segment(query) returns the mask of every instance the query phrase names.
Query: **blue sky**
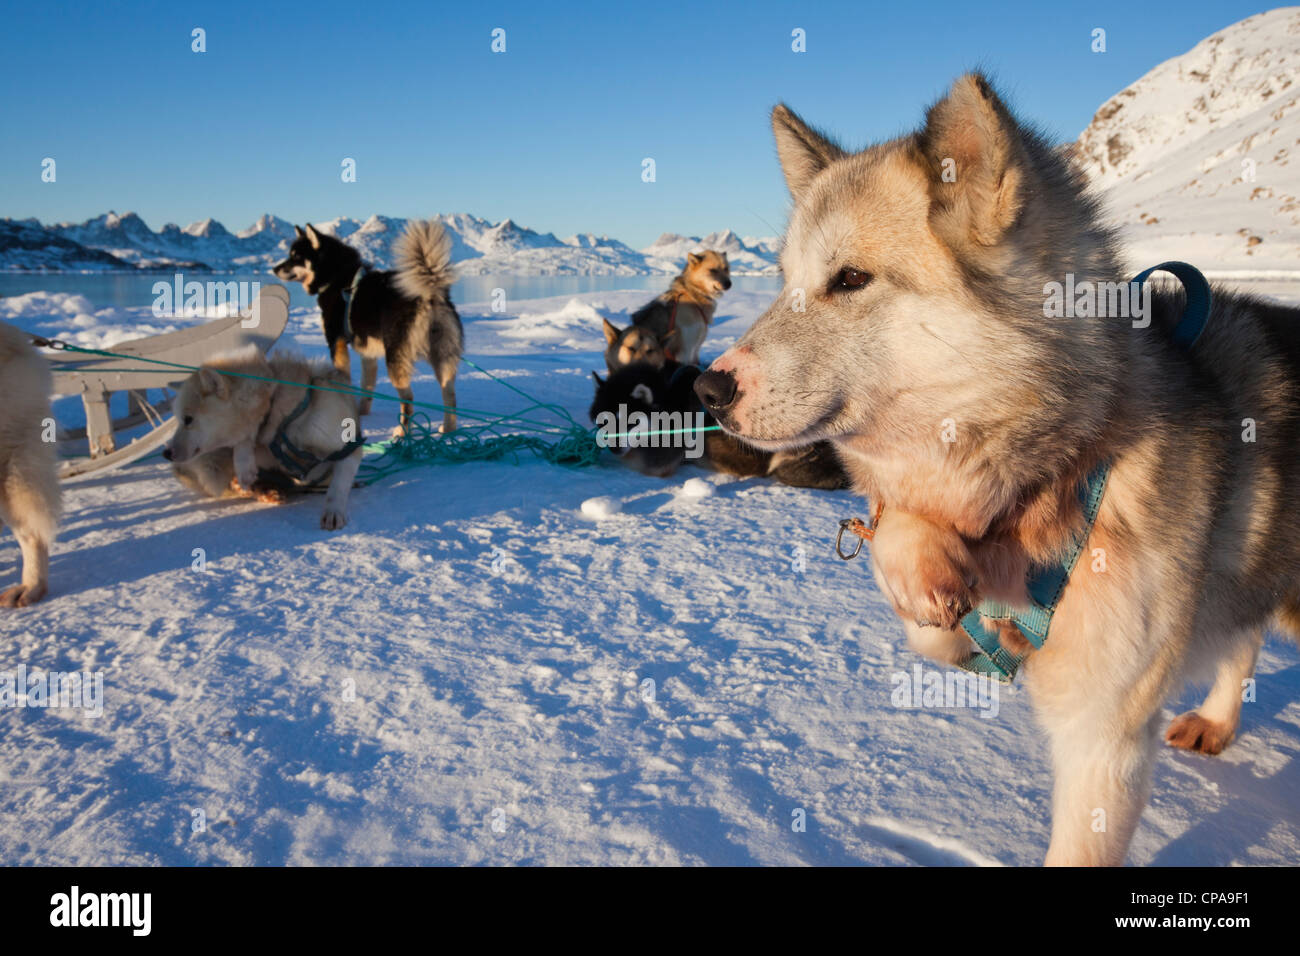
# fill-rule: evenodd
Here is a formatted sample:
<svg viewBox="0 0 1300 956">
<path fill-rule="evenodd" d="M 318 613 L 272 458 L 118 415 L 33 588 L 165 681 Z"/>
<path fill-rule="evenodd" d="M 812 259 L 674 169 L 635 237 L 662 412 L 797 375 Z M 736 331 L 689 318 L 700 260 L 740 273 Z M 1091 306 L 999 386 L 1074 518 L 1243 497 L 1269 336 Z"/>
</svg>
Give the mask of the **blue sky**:
<svg viewBox="0 0 1300 956">
<path fill-rule="evenodd" d="M 212 216 L 239 230 L 267 211 L 295 220 L 465 212 L 565 235 L 596 231 L 643 247 L 663 231 L 697 234 L 728 227 L 752 236 L 779 233 L 788 206 L 766 118 L 778 99 L 855 146 L 908 130 L 956 74 L 975 65 L 991 71 L 1017 111 L 1061 139 L 1073 139 L 1108 96 L 1216 30 L 1267 8 L 1231 0 L 1129 3 L 674 3 L 316 3 L 280 5 L 229 0 L 223 3 L 8 4 L 0 40 L 0 215 L 76 221 L 109 210 L 136 210 L 153 228 Z M 357 160 L 357 183 L 340 182 L 342 158 Z M 56 158 L 57 183 L 40 182 L 41 160 Z M 1090 52 L 1091 30 L 1107 30 L 1107 53 Z M 207 53 L 190 52 L 193 27 L 206 29 Z M 491 53 L 491 30 L 506 29 L 506 53 Z M 791 52 L 792 29 L 806 30 L 807 53 Z M 641 182 L 641 161 L 656 160 L 657 182 Z"/>
</svg>

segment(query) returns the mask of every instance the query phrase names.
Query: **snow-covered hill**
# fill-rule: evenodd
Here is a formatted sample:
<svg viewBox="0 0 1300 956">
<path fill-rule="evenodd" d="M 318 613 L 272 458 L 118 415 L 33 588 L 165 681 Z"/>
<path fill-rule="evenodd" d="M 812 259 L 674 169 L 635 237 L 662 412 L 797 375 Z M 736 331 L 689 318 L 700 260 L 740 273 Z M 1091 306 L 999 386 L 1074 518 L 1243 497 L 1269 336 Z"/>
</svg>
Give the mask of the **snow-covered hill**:
<svg viewBox="0 0 1300 956">
<path fill-rule="evenodd" d="M 1287 7 L 1254 16 L 1214 33 L 1187 53 L 1164 62 L 1105 103 L 1076 143 L 1075 156 L 1094 187 L 1102 191 L 1113 216 L 1120 222 L 1133 265 L 1177 257 L 1214 270 L 1300 270 L 1300 7 Z"/>
<path fill-rule="evenodd" d="M 294 234 L 291 222 L 266 214 L 249 228 L 235 233 L 211 218 L 182 227 L 169 223 L 156 233 L 136 213 L 108 213 L 80 223 L 65 223 L 43 226 L 37 221 L 0 219 L 0 271 L 116 271 L 181 267 L 201 271 L 232 272 L 264 272 L 283 257 Z M 728 253 L 735 274 L 772 274 L 776 272 L 776 239 L 740 239 L 729 229 L 700 238 L 666 234 L 652 246 L 640 252 L 613 238 L 586 233 L 563 239 L 523 227 L 509 219 L 496 223 L 460 212 L 437 216 L 453 237 L 453 259 L 462 275 L 633 275 L 678 272 L 688 252 L 707 247 Z M 391 264 L 391 245 L 405 227 L 406 219 L 374 215 L 363 221 L 345 217 L 314 223 L 317 228 L 356 247 L 368 261 L 384 267 Z"/>
</svg>

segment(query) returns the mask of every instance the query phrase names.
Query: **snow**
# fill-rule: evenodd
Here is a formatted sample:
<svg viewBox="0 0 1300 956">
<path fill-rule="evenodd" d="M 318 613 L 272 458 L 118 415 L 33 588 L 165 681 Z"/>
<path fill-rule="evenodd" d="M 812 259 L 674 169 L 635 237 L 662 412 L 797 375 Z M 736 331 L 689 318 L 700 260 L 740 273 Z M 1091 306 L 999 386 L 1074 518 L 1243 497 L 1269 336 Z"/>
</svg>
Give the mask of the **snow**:
<svg viewBox="0 0 1300 956">
<path fill-rule="evenodd" d="M 1077 143 L 1076 154 L 1088 179 L 1102 194 L 1114 218 L 1122 224 L 1129 260 L 1134 267 L 1170 259 L 1190 261 L 1205 269 L 1300 271 L 1300 82 L 1300 7 L 1286 7 L 1256 15 L 1213 34 L 1187 53 L 1162 63 L 1104 104 Z"/>
<path fill-rule="evenodd" d="M 896 685 L 936 669 L 903 648 L 900 628 L 862 561 L 840 562 L 830 549 L 838 521 L 863 507 L 847 493 L 797 489 L 686 468 L 667 481 L 644 477 L 615 464 L 575 471 L 532 461 L 417 468 L 353 492 L 351 524 L 334 535 L 318 530 L 319 498 L 278 506 L 196 501 L 156 458 L 68 487 L 47 602 L 1 616 L 5 669 L 102 671 L 104 715 L 94 719 L 74 710 L 0 709 L 0 858 L 11 864 L 586 864 L 1037 864 L 1046 848 L 1051 790 L 1046 751 L 1022 690 L 1001 689 L 994 708 L 894 706 Z M 1136 864 L 1300 863 L 1300 653 L 1273 637 L 1260 657 L 1258 703 L 1247 704 L 1241 738 L 1218 759 L 1165 751 L 1130 859 Z M 634 291 L 512 302 L 504 316 L 485 303 L 461 303 L 472 361 L 584 419 L 603 348 L 599 313 L 622 323 L 647 293 Z M 148 310 L 101 310 L 79 297 L 39 293 L 3 302 L 0 318 L 45 333 L 106 345 L 151 326 Z M 760 314 L 769 296 L 733 290 L 724 296 L 706 351 L 714 355 Z M 521 398 L 479 372 L 465 371 L 457 385 L 465 407 L 517 412 Z M 324 357 L 315 309 L 295 309 L 283 345 Z M 0 582 L 18 575 L 17 547 L 0 538 Z M 381 435 L 396 421 L 389 403 L 380 403 L 366 430 Z M 418 398 L 438 394 L 426 369 L 413 384 Z M 1268 290 L 1300 302 L 1300 285 L 1274 282 Z M 1198 702 L 1191 690 L 1167 709 L 1170 717 Z M 66 398 L 56 413 L 75 416 L 78 399 Z"/>
</svg>

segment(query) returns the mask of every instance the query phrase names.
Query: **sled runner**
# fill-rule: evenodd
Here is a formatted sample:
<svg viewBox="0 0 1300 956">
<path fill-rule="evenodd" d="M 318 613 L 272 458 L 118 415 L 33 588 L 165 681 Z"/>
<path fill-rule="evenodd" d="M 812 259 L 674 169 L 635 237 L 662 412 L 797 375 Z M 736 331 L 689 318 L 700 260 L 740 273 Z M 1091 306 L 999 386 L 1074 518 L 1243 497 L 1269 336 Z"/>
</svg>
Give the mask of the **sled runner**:
<svg viewBox="0 0 1300 956">
<path fill-rule="evenodd" d="M 175 387 L 192 373 L 187 369 L 154 362 L 193 367 L 219 353 L 254 344 L 265 354 L 281 335 L 287 325 L 289 296 L 284 286 L 263 286 L 249 311 L 185 329 L 120 343 L 112 347 L 116 357 L 91 357 L 64 350 L 49 355 L 57 395 L 81 395 L 85 407 L 86 427 L 57 430 L 59 443 L 88 442 L 89 457 L 66 458 L 60 465 L 59 478 L 66 480 L 104 472 L 136 460 L 163 447 L 176 429 L 176 421 L 168 417 Z M 113 420 L 108 402 L 115 391 L 128 393 L 127 415 Z M 119 434 L 147 423 L 149 430 L 119 448 L 117 438 Z M 150 389 L 163 392 L 159 400 L 151 403 L 148 393 Z M 132 357 L 150 360 L 133 362 Z"/>
</svg>

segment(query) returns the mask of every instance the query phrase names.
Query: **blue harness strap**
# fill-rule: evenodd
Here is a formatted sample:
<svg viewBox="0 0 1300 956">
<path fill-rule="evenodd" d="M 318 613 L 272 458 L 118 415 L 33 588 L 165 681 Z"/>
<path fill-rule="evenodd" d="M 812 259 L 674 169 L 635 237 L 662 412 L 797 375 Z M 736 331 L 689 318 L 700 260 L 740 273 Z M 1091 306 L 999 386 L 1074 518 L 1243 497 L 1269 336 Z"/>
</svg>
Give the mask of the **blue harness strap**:
<svg viewBox="0 0 1300 956">
<path fill-rule="evenodd" d="M 1140 290 L 1151 274 L 1157 271 L 1165 271 L 1179 279 L 1185 290 L 1185 308 L 1173 333 L 1174 343 L 1183 348 L 1191 348 L 1206 326 L 1212 305 L 1212 295 L 1209 283 L 1201 272 L 1189 264 L 1181 261 L 1168 261 L 1146 269 L 1130 281 Z"/>
<path fill-rule="evenodd" d="M 343 327 L 344 341 L 351 345 L 353 338 L 353 332 L 350 318 L 354 299 L 361 281 L 369 270 L 366 266 L 362 265 L 357 270 L 349 287 L 341 292 L 345 305 L 345 310 L 343 320 Z"/>
<path fill-rule="evenodd" d="M 1064 560 L 1058 563 L 1031 569 L 1026 583 L 1030 604 L 1024 608 L 1013 608 L 1000 602 L 984 601 L 962 619 L 961 626 L 980 649 L 958 665 L 965 669 L 1009 683 L 1014 677 L 1025 656 L 1009 653 L 999 642 L 997 630 L 986 626 L 985 621 L 1013 623 L 1035 649 L 1041 648 L 1046 641 L 1054 613 L 1071 574 L 1086 543 L 1099 511 L 1109 472 L 1109 462 L 1094 469 L 1079 489 L 1080 504 L 1083 511 L 1084 525 L 1069 547 Z"/>
<path fill-rule="evenodd" d="M 1051 565 L 1031 568 L 1026 584 L 1029 600 L 1027 608 L 1013 608 L 999 602 L 984 601 L 962 619 L 961 626 L 979 649 L 958 665 L 968 671 L 1010 684 L 1027 655 L 1012 654 L 999 644 L 997 629 L 986 626 L 985 622 L 1011 622 L 1035 649 L 1041 648 L 1047 639 L 1052 618 L 1065 588 L 1090 535 L 1101 506 L 1111 465 L 1107 461 L 1094 469 L 1078 490 L 1084 518 L 1083 527 L 1071 543 L 1062 561 Z M 1198 269 L 1184 262 L 1168 261 L 1144 270 L 1130 282 L 1140 290 L 1147 279 L 1156 271 L 1166 271 L 1179 279 L 1185 290 L 1185 307 L 1172 334 L 1173 342 L 1181 348 L 1190 349 L 1204 330 L 1212 307 L 1212 295 L 1209 283 Z"/>
<path fill-rule="evenodd" d="M 290 476 L 299 479 L 304 479 L 314 469 L 323 463 L 337 461 L 347 457 L 364 444 L 364 439 L 359 437 L 346 444 L 339 450 L 323 458 L 309 451 L 299 448 L 290 441 L 287 434 L 288 427 L 308 409 L 311 399 L 311 388 L 304 387 L 304 397 L 297 407 L 283 420 L 267 447 Z"/>
</svg>

